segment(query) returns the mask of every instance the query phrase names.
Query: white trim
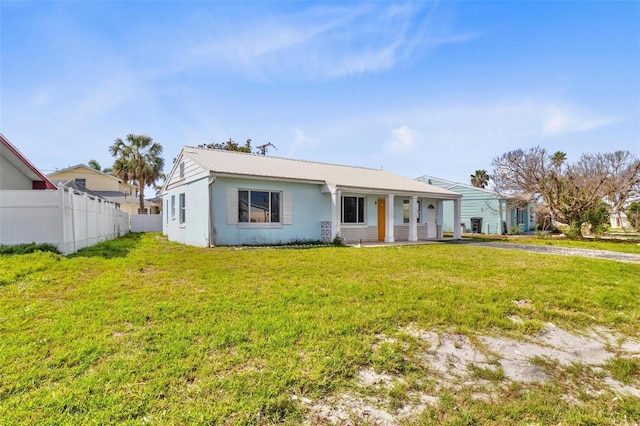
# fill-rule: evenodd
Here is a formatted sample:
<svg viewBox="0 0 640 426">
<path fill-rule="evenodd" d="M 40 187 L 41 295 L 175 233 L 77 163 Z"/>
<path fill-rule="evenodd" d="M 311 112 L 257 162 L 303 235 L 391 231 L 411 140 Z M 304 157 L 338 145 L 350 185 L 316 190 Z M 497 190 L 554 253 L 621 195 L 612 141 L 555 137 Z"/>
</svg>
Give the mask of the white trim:
<svg viewBox="0 0 640 426">
<path fill-rule="evenodd" d="M 284 224 L 277 222 L 238 222 L 237 227 L 239 229 L 280 229 L 284 228 Z"/>
</svg>

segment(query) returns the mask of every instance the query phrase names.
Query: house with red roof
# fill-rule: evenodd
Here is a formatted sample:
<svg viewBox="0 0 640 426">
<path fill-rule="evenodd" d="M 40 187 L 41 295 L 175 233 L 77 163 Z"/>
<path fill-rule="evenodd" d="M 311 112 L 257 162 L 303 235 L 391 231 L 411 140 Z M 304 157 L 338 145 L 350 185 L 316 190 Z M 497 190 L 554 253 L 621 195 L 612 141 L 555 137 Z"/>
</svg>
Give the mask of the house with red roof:
<svg viewBox="0 0 640 426">
<path fill-rule="evenodd" d="M 36 190 L 57 189 L 55 185 L 46 177 L 12 144 L 0 132 L 0 190 Z"/>
</svg>

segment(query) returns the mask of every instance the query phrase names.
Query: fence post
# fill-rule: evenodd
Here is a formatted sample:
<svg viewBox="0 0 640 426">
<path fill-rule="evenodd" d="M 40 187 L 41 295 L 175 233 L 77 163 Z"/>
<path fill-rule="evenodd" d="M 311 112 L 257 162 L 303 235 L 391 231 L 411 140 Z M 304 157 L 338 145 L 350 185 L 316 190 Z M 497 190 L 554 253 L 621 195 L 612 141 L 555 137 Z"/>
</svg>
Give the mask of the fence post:
<svg viewBox="0 0 640 426">
<path fill-rule="evenodd" d="M 59 202 L 59 209 L 60 213 L 59 218 L 60 222 L 60 236 L 58 246 L 58 248 L 61 252 L 66 254 L 65 239 L 65 221 L 66 223 L 65 216 L 65 204 L 64 199 L 65 191 L 63 186 L 58 186 Z"/>
</svg>

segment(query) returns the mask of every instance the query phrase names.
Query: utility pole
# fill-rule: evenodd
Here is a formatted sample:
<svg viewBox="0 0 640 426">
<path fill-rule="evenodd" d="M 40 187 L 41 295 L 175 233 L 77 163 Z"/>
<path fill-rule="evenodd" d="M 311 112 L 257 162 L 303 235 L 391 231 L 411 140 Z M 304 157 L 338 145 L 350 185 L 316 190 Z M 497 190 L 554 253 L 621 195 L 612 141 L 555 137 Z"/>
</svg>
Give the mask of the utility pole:
<svg viewBox="0 0 640 426">
<path fill-rule="evenodd" d="M 256 149 L 258 149 L 260 154 L 262 155 L 266 155 L 267 151 L 267 148 L 270 146 L 277 150 L 276 146 L 273 144 L 269 142 L 267 144 L 259 145 L 261 146 L 256 146 Z"/>
</svg>

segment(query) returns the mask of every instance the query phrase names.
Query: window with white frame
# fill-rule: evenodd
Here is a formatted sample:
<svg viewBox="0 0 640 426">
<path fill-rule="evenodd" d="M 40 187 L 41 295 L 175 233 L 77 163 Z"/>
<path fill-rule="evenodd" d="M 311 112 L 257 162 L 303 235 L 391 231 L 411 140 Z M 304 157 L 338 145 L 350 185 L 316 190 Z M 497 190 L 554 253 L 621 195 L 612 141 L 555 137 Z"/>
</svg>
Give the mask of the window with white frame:
<svg viewBox="0 0 640 426">
<path fill-rule="evenodd" d="M 165 207 L 166 215 L 166 222 L 168 225 L 169 221 L 169 200 L 166 200 L 166 209 Z"/>
<path fill-rule="evenodd" d="M 403 223 L 405 224 L 409 224 L 410 222 L 410 200 L 403 200 Z M 419 199 L 417 202 L 416 222 L 419 224 L 420 222 L 421 206 L 421 202 Z"/>
<path fill-rule="evenodd" d="M 281 223 L 281 192 L 277 191 L 238 190 L 238 223 Z"/>
<path fill-rule="evenodd" d="M 86 178 L 75 178 L 74 180 L 76 185 L 81 186 L 86 188 Z"/>
<path fill-rule="evenodd" d="M 175 214 L 175 195 L 172 195 L 171 198 L 171 219 L 174 220 L 175 220 L 176 215 Z"/>
<path fill-rule="evenodd" d="M 365 197 L 344 196 L 342 199 L 342 223 L 365 223 L 364 217 L 365 217 Z"/>
<path fill-rule="evenodd" d="M 181 193 L 180 195 L 179 193 L 179 222 L 180 224 L 184 224 L 186 220 L 186 202 L 185 193 Z"/>
</svg>

